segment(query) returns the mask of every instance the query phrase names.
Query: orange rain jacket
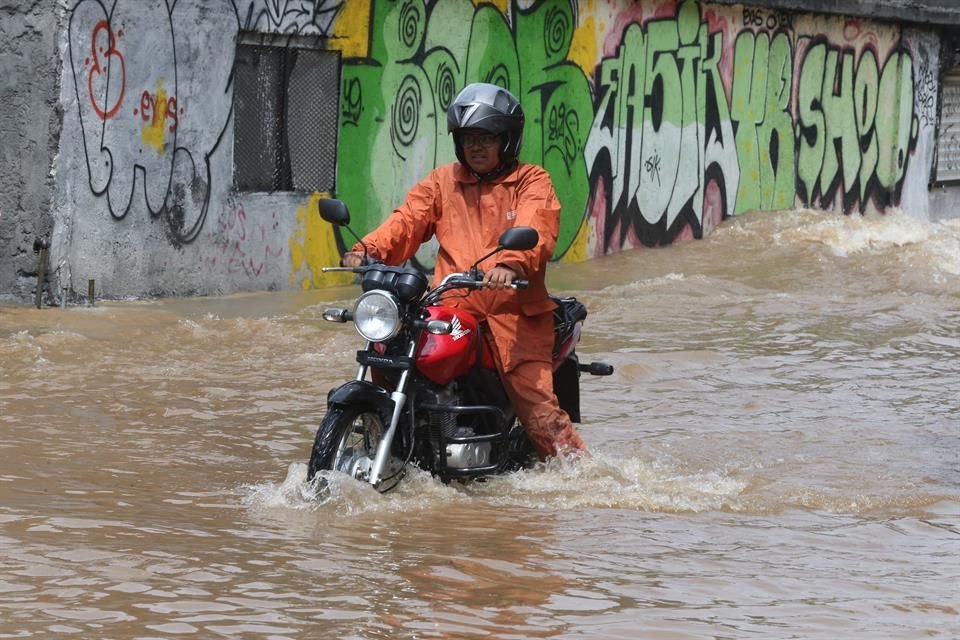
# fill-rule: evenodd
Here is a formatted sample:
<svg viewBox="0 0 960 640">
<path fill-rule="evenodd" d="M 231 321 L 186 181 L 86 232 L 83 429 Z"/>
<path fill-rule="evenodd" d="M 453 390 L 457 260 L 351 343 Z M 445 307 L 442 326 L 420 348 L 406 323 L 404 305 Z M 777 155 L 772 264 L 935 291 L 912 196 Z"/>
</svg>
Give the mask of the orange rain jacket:
<svg viewBox="0 0 960 640">
<path fill-rule="evenodd" d="M 422 243 L 436 235 L 439 245 L 435 269 L 435 282 L 439 283 L 449 273 L 467 271 L 475 260 L 495 248 L 503 231 L 514 226 L 531 226 L 539 232 L 539 243 L 535 248 L 525 251 L 501 251 L 478 266 L 483 272 L 499 265 L 510 268 L 529 281 L 528 289 L 477 290 L 464 297 L 450 297 L 443 304 L 464 308 L 487 322 L 496 344 L 501 366 L 505 372 L 526 361 L 550 361 L 553 342 L 553 310 L 556 305 L 549 297 L 544 282 L 545 266 L 554 250 L 558 234 L 560 207 L 548 173 L 539 166 L 520 163 L 510 172 L 488 181 L 481 182 L 459 162 L 439 166 L 410 190 L 404 203 L 363 240 L 372 256 L 390 264 L 400 264 L 413 256 Z M 362 252 L 364 246 L 358 242 L 352 250 Z"/>
</svg>

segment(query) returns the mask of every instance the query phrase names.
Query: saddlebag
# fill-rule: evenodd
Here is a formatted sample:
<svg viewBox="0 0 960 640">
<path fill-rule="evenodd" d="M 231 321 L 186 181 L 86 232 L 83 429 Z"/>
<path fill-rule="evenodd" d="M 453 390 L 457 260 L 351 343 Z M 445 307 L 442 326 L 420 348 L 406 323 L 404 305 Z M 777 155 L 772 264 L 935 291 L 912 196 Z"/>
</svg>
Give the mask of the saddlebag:
<svg viewBox="0 0 960 640">
<path fill-rule="evenodd" d="M 577 355 L 573 352 L 553 373 L 553 387 L 561 408 L 567 413 L 573 423 L 581 422 L 580 409 L 579 378 L 579 365 Z"/>
<path fill-rule="evenodd" d="M 571 351 L 560 366 L 553 371 L 553 387 L 561 408 L 565 411 L 573 422 L 579 423 L 581 419 L 580 410 L 579 378 L 580 374 L 578 358 L 575 351 Z M 551 297 L 557 306 L 554 312 L 554 329 L 555 333 L 554 358 L 558 356 L 566 343 L 574 336 L 577 324 L 582 322 L 587 316 L 587 308 L 574 297 L 559 298 Z"/>
</svg>

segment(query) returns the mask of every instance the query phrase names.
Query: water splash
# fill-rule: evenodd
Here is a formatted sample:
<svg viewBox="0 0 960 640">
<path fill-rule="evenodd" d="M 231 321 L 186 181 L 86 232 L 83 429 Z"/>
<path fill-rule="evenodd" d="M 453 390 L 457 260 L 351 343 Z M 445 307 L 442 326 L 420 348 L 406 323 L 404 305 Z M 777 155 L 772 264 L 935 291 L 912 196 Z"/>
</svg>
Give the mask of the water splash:
<svg viewBox="0 0 960 640">
<path fill-rule="evenodd" d="M 281 509 L 316 512 L 340 516 L 358 515 L 369 512 L 403 512 L 419 508 L 427 508 L 446 502 L 467 500 L 466 496 L 452 487 L 446 486 L 425 472 L 413 467 L 409 467 L 403 480 L 395 490 L 386 494 L 381 494 L 368 484 L 341 473 L 321 471 L 311 481 L 307 480 L 307 465 L 303 463 L 291 463 L 288 467 L 286 477 L 281 484 L 265 483 L 246 488 L 248 492 L 242 502 L 247 506 L 258 510 Z"/>
<path fill-rule="evenodd" d="M 883 215 L 848 215 L 844 216 L 823 214 L 816 220 L 810 221 L 800 227 L 781 233 L 778 239 L 821 243 L 829 247 L 836 256 L 843 256 L 868 252 L 877 253 L 893 248 L 922 243 L 929 239 L 933 230 L 931 223 L 908 216 L 899 209 L 894 209 Z"/>
<path fill-rule="evenodd" d="M 635 458 L 596 453 L 584 459 L 553 458 L 530 469 L 478 481 L 446 485 L 417 469 L 408 469 L 407 475 L 395 491 L 382 495 L 369 486 L 339 473 L 321 472 L 311 483 L 306 480 L 306 465 L 299 463 L 290 464 L 285 480 L 279 485 L 268 483 L 252 487 L 243 502 L 250 507 L 260 509 L 287 509 L 324 512 L 344 516 L 376 511 L 401 512 L 447 504 L 482 503 L 489 505 L 564 510 L 594 507 L 666 512 L 699 512 L 730 507 L 747 485 L 746 480 L 712 471 L 689 472 L 658 462 L 649 462 Z"/>
<path fill-rule="evenodd" d="M 502 505 L 555 509 L 610 508 L 664 512 L 699 512 L 724 508 L 737 498 L 746 486 L 746 481 L 712 471 L 689 472 L 661 462 L 595 452 L 591 457 L 580 459 L 553 458 L 530 469 L 492 479 L 487 482 L 468 485 L 465 490 L 477 497 Z"/>
</svg>

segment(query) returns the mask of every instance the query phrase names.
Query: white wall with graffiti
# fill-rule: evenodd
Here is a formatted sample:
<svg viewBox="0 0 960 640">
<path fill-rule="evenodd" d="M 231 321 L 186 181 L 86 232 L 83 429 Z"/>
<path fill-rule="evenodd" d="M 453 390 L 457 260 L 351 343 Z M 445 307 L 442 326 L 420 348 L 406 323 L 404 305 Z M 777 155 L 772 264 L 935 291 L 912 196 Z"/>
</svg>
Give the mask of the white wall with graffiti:
<svg viewBox="0 0 960 640">
<path fill-rule="evenodd" d="M 931 214 L 929 188 L 937 131 L 940 42 L 936 31 L 858 17 L 789 13 L 745 5 L 718 5 L 692 0 L 612 1 L 534 0 L 476 3 L 469 0 L 179 0 L 151 4 L 130 0 L 76 0 L 69 9 L 61 44 L 63 125 L 56 174 L 52 260 L 58 288 L 82 296 L 92 278 L 103 295 L 114 297 L 319 287 L 336 281 L 319 270 L 335 261 L 345 241 L 315 216 L 319 191 L 328 190 L 351 205 L 358 233 L 371 229 L 402 199 L 406 189 L 436 164 L 454 159 L 442 114 L 460 86 L 471 81 L 498 81 L 518 95 L 528 115 L 522 159 L 543 165 L 552 173 L 564 208 L 556 259 L 576 261 L 625 250 L 702 237 L 724 219 L 747 211 L 813 207 L 851 216 L 896 207 L 922 218 Z M 291 179 L 265 191 L 238 187 L 238 127 L 251 125 L 238 103 L 240 45 L 259 34 L 271 34 L 267 49 L 315 47 L 336 54 L 334 134 L 315 139 L 304 123 L 280 127 Z M 326 190 L 298 187 L 297 166 L 316 157 L 335 160 L 335 178 Z M 291 100 L 281 115 L 293 123 L 304 101 Z"/>
</svg>

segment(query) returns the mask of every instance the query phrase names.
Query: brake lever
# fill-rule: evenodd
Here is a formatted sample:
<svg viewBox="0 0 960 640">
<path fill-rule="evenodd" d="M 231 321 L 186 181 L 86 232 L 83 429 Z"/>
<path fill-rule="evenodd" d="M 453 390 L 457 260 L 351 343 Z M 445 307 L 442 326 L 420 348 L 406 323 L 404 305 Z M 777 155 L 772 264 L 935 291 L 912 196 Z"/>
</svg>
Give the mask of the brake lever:
<svg viewBox="0 0 960 640">
<path fill-rule="evenodd" d="M 528 279 L 514 279 L 508 287 L 508 288 L 519 289 L 527 289 L 529 285 Z M 477 288 L 485 288 L 483 282 L 484 272 L 476 269 L 475 274 L 470 274 L 476 276 Z"/>
<path fill-rule="evenodd" d="M 357 274 L 364 274 L 370 269 L 384 264 L 383 261 L 367 255 L 363 257 L 360 265 L 356 267 L 336 266 L 338 267 L 322 267 L 320 272 L 351 272 Z"/>
</svg>

